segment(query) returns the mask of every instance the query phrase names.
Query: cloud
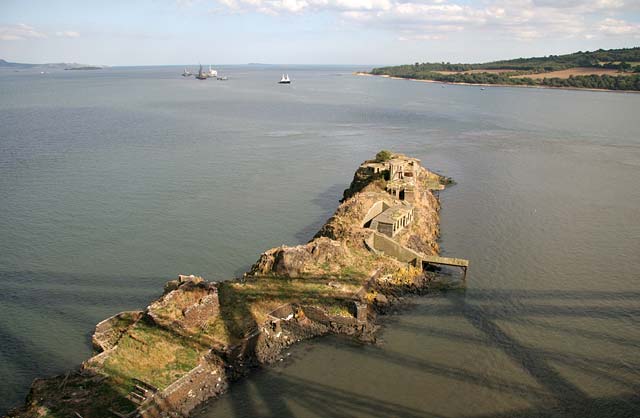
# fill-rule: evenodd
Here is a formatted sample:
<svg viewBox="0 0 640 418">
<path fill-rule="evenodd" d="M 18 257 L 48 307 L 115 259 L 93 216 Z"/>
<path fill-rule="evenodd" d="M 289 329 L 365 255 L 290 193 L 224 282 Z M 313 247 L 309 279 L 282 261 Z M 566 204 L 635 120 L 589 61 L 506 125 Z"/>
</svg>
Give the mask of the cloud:
<svg viewBox="0 0 640 418">
<path fill-rule="evenodd" d="M 38 31 L 34 28 L 23 23 L 19 23 L 14 25 L 0 26 L 0 41 L 16 41 L 37 38 L 46 38 L 47 36 L 43 33 Z"/>
<path fill-rule="evenodd" d="M 395 32 L 402 41 L 443 39 L 448 33 L 466 31 L 483 32 L 491 38 L 509 37 L 524 41 L 536 39 L 566 39 L 571 38 L 590 39 L 596 36 L 628 36 L 638 33 L 638 24 L 621 20 L 616 17 L 639 8 L 638 0 L 479 0 L 475 2 L 463 0 L 215 0 L 219 7 L 235 13 L 254 12 L 271 15 L 332 12 L 348 23 Z"/>
<path fill-rule="evenodd" d="M 629 4 L 623 0 L 565 0 L 561 1 L 553 0 L 532 0 L 532 5 L 536 7 L 548 7 L 558 9 L 569 9 L 580 10 L 584 12 L 590 11 L 592 12 L 602 10 L 611 10 L 623 8 Z"/>
<path fill-rule="evenodd" d="M 485 30 L 490 29 L 499 34 L 511 36 L 524 41 L 543 38 L 556 39 L 562 39 L 580 37 L 589 27 L 589 22 L 583 10 L 583 2 L 578 0 L 571 1 L 567 4 L 561 4 L 557 7 L 554 3 L 538 0 L 510 0 L 512 1 L 496 2 L 487 10 L 489 16 Z"/>
<path fill-rule="evenodd" d="M 442 35 L 420 34 L 410 34 L 412 35 L 403 36 L 399 36 L 398 39 L 400 41 L 421 41 L 438 40 L 442 40 L 446 39 L 446 36 Z"/>
<path fill-rule="evenodd" d="M 47 34 L 38 30 L 33 27 L 23 23 L 17 23 L 19 24 L 12 25 L 0 26 L 0 41 L 18 41 L 30 39 L 43 39 L 48 38 Z M 58 31 L 52 34 L 58 37 L 71 38 L 76 38 L 80 36 L 80 33 L 75 31 L 66 30 L 64 31 Z"/>
<path fill-rule="evenodd" d="M 615 19 L 611 18 L 605 18 L 597 27 L 598 31 L 603 34 L 612 36 L 627 35 L 631 35 L 636 37 L 640 36 L 640 24 L 632 23 L 622 20 Z"/>
<path fill-rule="evenodd" d="M 80 33 L 75 31 L 58 31 L 57 33 L 56 31 L 56 36 L 61 37 L 72 38 L 76 38 L 80 37 Z"/>
</svg>

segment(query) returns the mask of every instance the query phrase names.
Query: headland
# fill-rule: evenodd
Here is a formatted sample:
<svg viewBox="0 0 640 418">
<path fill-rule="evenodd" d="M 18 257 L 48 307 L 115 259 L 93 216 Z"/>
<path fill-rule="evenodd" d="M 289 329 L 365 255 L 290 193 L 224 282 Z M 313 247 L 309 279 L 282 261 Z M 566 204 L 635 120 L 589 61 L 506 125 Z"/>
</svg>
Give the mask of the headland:
<svg viewBox="0 0 640 418">
<path fill-rule="evenodd" d="M 415 81 L 482 86 L 557 88 L 574 90 L 609 91 L 622 91 L 627 92 L 640 91 L 640 47 L 574 53 L 562 55 L 551 55 L 542 57 L 522 58 L 474 64 L 441 62 L 421 63 L 375 68 L 369 73 L 356 73 L 360 75 L 375 75 L 398 79 L 406 79 Z"/>
<path fill-rule="evenodd" d="M 375 158 L 361 164 L 335 213 L 306 245 L 280 246 L 266 251 L 242 278 L 219 282 L 208 282 L 196 275 L 181 276 L 166 283 L 163 294 L 143 310 L 119 313 L 99 323 L 91 339 L 97 354 L 85 361 L 80 368 L 55 377 L 34 380 L 24 406 L 9 412 L 9 417 L 185 417 L 197 406 L 224 393 L 232 382 L 246 375 L 254 368 L 280 360 L 282 350 L 298 341 L 328 334 L 340 334 L 366 342 L 375 341 L 378 317 L 408 294 L 421 294 L 439 286 L 436 275 L 428 270 L 429 264 L 446 264 L 463 268 L 466 274 L 467 260 L 439 258 L 439 201 L 433 191 L 444 189 L 451 180 L 422 167 L 418 159 L 382 150 Z"/>
</svg>

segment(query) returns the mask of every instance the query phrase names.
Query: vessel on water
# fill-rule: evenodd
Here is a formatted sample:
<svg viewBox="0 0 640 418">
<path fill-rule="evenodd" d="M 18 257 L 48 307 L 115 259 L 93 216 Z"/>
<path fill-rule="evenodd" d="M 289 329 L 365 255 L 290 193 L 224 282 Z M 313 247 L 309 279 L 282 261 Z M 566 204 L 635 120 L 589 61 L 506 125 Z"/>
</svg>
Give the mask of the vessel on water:
<svg viewBox="0 0 640 418">
<path fill-rule="evenodd" d="M 277 83 L 282 84 L 290 84 L 291 82 L 290 78 L 289 78 L 288 74 L 283 74 L 281 80 Z"/>
<path fill-rule="evenodd" d="M 188 77 L 192 75 L 192 73 L 188 71 L 186 67 L 185 68 L 182 74 L 183 77 Z"/>
<path fill-rule="evenodd" d="M 217 70 L 212 69 L 211 65 L 209 65 L 208 76 L 211 77 L 216 78 L 218 74 Z"/>
<path fill-rule="evenodd" d="M 206 80 L 207 79 L 207 75 L 203 72 L 202 65 L 200 65 L 199 68 L 198 74 L 196 77 L 196 79 L 202 80 Z"/>
</svg>

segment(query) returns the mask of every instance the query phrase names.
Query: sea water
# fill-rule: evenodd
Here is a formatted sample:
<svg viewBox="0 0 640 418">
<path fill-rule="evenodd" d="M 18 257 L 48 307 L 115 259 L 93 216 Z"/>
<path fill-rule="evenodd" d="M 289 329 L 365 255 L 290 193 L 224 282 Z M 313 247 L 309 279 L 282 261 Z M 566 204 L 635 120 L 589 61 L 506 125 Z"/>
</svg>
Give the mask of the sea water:
<svg viewBox="0 0 640 418">
<path fill-rule="evenodd" d="M 341 338 L 326 338 L 303 343 L 283 355 L 285 360 L 234 385 L 221 399 L 208 403 L 198 417 L 435 417 L 640 416 L 640 94 L 443 85 L 352 75 L 362 67 L 262 66 L 224 66 L 217 69 L 228 81 L 181 78 L 182 67 L 112 68 L 98 71 L 0 72 L 0 288 L 0 413 L 22 402 L 34 377 L 51 376 L 77 366 L 91 355 L 90 336 L 96 323 L 121 310 L 142 309 L 161 292 L 163 283 L 180 274 L 198 274 L 215 281 L 239 276 L 269 247 L 307 242 L 335 209 L 358 164 L 384 148 L 416 156 L 427 167 L 455 179 L 458 184 L 441 193 L 442 254 L 470 259 L 467 289 L 416 299 L 412 308 L 384 320 L 378 344 L 362 346 Z M 293 79 L 292 85 L 277 85 L 283 71 Z"/>
</svg>

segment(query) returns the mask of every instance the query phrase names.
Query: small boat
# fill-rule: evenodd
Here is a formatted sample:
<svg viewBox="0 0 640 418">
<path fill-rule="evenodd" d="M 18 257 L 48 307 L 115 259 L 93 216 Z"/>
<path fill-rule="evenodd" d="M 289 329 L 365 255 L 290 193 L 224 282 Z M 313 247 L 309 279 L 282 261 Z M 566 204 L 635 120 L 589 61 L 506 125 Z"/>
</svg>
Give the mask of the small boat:
<svg viewBox="0 0 640 418">
<path fill-rule="evenodd" d="M 188 77 L 192 75 L 192 73 L 190 72 L 185 68 L 182 74 L 183 77 Z"/>
<path fill-rule="evenodd" d="M 288 74 L 283 74 L 281 80 L 277 83 L 282 84 L 290 84 L 291 82 L 290 78 L 289 78 Z"/>
<path fill-rule="evenodd" d="M 217 80 L 222 81 L 227 81 L 228 79 L 229 78 L 225 76 L 224 76 L 217 77 Z"/>
<path fill-rule="evenodd" d="M 196 75 L 196 79 L 201 80 L 205 80 L 207 79 L 207 75 L 203 72 L 202 65 L 199 66 L 199 71 L 197 77 Z"/>
<path fill-rule="evenodd" d="M 485 88 L 483 87 L 479 90 L 485 90 Z"/>
<path fill-rule="evenodd" d="M 211 65 L 209 65 L 209 67 L 208 76 L 211 77 L 216 78 L 218 74 L 217 70 L 212 69 Z"/>
</svg>

